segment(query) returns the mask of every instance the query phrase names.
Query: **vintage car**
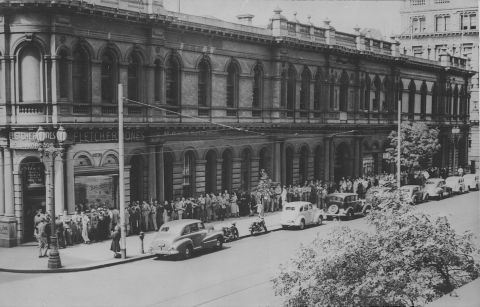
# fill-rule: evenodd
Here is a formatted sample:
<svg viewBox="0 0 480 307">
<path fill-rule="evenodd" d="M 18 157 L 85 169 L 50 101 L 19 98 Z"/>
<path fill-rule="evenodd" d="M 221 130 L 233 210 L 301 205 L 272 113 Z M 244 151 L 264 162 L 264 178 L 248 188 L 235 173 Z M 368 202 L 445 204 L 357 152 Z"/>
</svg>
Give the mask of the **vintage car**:
<svg viewBox="0 0 480 307">
<path fill-rule="evenodd" d="M 296 201 L 287 203 L 283 207 L 280 223 L 284 229 L 291 227 L 298 227 L 303 230 L 305 226 L 314 224 L 319 226 L 323 220 L 322 212 L 315 206 L 308 202 L 302 201 Z"/>
<path fill-rule="evenodd" d="M 433 198 L 442 199 L 442 198 L 451 196 L 452 192 L 451 188 L 447 186 L 445 180 L 441 178 L 429 178 L 425 183 L 424 190 L 423 188 L 424 192 L 426 198 Z"/>
<path fill-rule="evenodd" d="M 428 200 L 429 196 L 429 194 L 425 193 L 424 192 L 421 186 L 417 185 L 405 185 L 400 188 L 402 199 L 411 204 L 414 205 L 421 202 L 426 201 Z"/>
<path fill-rule="evenodd" d="M 447 177 L 445 181 L 447 186 L 451 188 L 452 189 L 452 193 L 456 193 L 460 194 L 466 191 L 465 185 L 463 177 L 459 176 L 449 176 L 451 177 Z"/>
<path fill-rule="evenodd" d="M 211 226 L 207 228 L 202 221 L 193 219 L 186 219 L 182 220 L 177 220 L 168 222 L 162 225 L 158 231 L 151 244 L 150 253 L 159 256 L 177 255 L 183 258 L 190 258 L 194 251 L 209 248 L 221 249 L 224 241 L 223 233 L 221 230 L 217 231 Z"/>
<path fill-rule="evenodd" d="M 335 221 L 343 217 L 350 219 L 357 215 L 365 215 L 369 213 L 371 209 L 371 205 L 368 204 L 364 201 L 359 198 L 358 194 L 354 193 L 333 193 L 326 196 L 326 210 L 323 210 L 322 214 L 324 219 L 333 218 Z"/>
<path fill-rule="evenodd" d="M 468 191 L 473 190 L 479 190 L 480 184 L 479 185 L 480 179 L 478 174 L 467 174 L 463 176 L 463 177 L 466 188 Z"/>
</svg>

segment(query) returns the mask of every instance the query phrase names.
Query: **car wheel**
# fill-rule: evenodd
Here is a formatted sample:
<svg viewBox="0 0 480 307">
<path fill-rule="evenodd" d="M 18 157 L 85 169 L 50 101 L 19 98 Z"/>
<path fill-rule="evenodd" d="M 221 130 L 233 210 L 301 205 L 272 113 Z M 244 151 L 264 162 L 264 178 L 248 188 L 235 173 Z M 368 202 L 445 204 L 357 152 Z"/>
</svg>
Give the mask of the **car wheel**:
<svg viewBox="0 0 480 307">
<path fill-rule="evenodd" d="M 305 228 L 305 221 L 302 219 L 299 226 L 299 229 L 302 230 Z"/>
<path fill-rule="evenodd" d="M 268 232 L 268 230 L 265 224 L 263 227 L 265 232 Z"/>
<path fill-rule="evenodd" d="M 369 213 L 370 215 L 371 209 L 370 207 L 369 207 L 365 209 L 364 212 L 364 216 L 368 215 Z"/>
<path fill-rule="evenodd" d="M 318 226 L 322 224 L 323 220 L 322 216 L 319 216 L 316 221 L 316 225 Z"/>
<path fill-rule="evenodd" d="M 222 250 L 223 244 L 223 239 L 219 237 L 218 237 L 216 241 L 216 243 L 215 248 L 220 250 L 221 248 Z"/>
<path fill-rule="evenodd" d="M 424 198 L 424 202 L 427 202 L 429 200 L 429 196 L 427 193 Z"/>
<path fill-rule="evenodd" d="M 336 222 L 340 221 L 339 217 L 338 216 L 334 216 L 336 217 L 333 217 L 333 221 Z"/>
<path fill-rule="evenodd" d="M 183 255 L 182 253 L 183 259 L 188 259 L 192 257 L 193 251 L 193 249 L 190 245 L 188 246 L 183 250 Z"/>
<path fill-rule="evenodd" d="M 251 235 L 253 236 L 254 235 L 254 231 L 252 230 L 250 230 Z"/>
</svg>

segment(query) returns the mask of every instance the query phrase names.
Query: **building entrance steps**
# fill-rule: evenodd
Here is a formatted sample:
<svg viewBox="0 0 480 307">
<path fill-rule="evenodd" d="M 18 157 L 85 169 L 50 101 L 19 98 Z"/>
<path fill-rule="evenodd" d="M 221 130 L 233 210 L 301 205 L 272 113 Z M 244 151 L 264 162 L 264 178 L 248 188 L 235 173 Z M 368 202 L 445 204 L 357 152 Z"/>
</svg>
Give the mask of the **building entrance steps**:
<svg viewBox="0 0 480 307">
<path fill-rule="evenodd" d="M 137 235 L 132 235 L 127 237 L 127 259 L 115 259 L 110 249 L 111 240 L 89 244 L 79 244 L 62 249 L 59 249 L 62 265 L 61 269 L 47 269 L 48 257 L 38 258 L 38 248 L 36 242 L 31 242 L 10 248 L 0 248 L 0 271 L 19 273 L 36 273 L 67 272 L 84 271 L 121 264 L 153 257 L 154 256 L 147 253 L 156 232 L 152 231 L 146 233 L 144 239 L 144 248 L 145 254 L 141 254 L 141 241 Z M 238 229 L 240 237 L 245 237 L 250 236 L 249 226 L 258 217 L 255 216 L 251 217 L 228 218 L 223 221 L 215 221 L 205 225 L 213 225 L 216 229 L 220 229 L 224 226 L 230 226 L 232 222 L 235 222 Z M 265 221 L 269 231 L 273 231 L 281 229 L 280 220 L 280 212 L 265 213 Z"/>
</svg>

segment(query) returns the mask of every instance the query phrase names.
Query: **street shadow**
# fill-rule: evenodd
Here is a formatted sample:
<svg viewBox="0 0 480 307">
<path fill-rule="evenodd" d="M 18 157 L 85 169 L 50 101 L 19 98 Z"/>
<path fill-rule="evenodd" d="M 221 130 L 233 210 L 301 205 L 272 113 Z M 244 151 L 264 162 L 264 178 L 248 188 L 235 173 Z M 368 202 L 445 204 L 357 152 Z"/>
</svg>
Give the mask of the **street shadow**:
<svg viewBox="0 0 480 307">
<path fill-rule="evenodd" d="M 191 259 L 199 257 L 213 253 L 220 253 L 227 250 L 231 248 L 230 246 L 226 246 L 224 245 L 221 250 L 215 249 L 206 249 L 194 252 L 191 258 L 187 259 L 182 258 L 177 255 L 167 256 L 157 256 L 152 259 L 155 261 L 171 261 L 175 262 L 180 261 L 187 261 Z"/>
</svg>

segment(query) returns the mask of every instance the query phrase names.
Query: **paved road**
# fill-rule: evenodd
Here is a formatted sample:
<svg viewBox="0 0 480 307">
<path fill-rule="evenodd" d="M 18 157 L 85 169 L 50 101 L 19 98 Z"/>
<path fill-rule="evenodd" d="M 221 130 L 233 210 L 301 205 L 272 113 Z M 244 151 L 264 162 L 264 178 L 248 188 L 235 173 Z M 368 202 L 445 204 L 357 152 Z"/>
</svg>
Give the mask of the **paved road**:
<svg viewBox="0 0 480 307">
<path fill-rule="evenodd" d="M 289 259 L 300 244 L 310 242 L 316 235 L 325 236 L 336 224 L 341 223 L 359 229 L 368 229 L 363 218 L 347 222 L 333 222 L 301 231 L 280 231 L 245 239 L 225 245 L 223 250 L 200 255 L 186 261 L 156 260 L 152 259 L 93 271 L 56 274 L 22 274 L 0 273 L 0 306 L 168 306 L 278 306 L 282 303 L 273 293 L 270 280 L 276 274 L 279 264 Z M 421 204 L 417 208 L 433 214 L 447 215 L 453 226 L 459 231 L 472 230 L 476 233 L 480 233 L 479 192 L 473 192 L 448 199 Z"/>
</svg>

